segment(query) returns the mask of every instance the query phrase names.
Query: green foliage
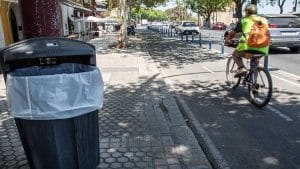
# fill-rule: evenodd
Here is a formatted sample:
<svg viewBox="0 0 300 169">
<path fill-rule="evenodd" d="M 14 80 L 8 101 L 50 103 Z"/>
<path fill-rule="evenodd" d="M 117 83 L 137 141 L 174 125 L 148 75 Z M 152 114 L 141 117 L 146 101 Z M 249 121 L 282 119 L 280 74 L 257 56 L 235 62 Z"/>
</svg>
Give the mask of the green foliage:
<svg viewBox="0 0 300 169">
<path fill-rule="evenodd" d="M 169 20 L 174 21 L 189 20 L 193 17 L 189 15 L 187 11 L 187 8 L 182 5 L 178 4 L 180 5 L 178 5 L 173 8 L 169 8 L 171 9 L 166 10 L 166 13 L 169 19 Z"/>
<path fill-rule="evenodd" d="M 132 9 L 133 8 L 139 8 L 143 6 L 145 6 L 147 8 L 156 7 L 154 6 L 161 5 L 167 2 L 169 0 L 127 0 L 127 6 Z M 119 6 L 119 0 L 106 0 L 106 3 L 109 9 L 111 9 Z"/>
<path fill-rule="evenodd" d="M 144 19 L 148 19 L 150 21 L 163 21 L 168 19 L 168 18 L 165 12 L 160 10 L 149 9 L 141 8 L 134 8 L 131 13 L 133 17 L 134 16 L 136 18 Z"/>
<path fill-rule="evenodd" d="M 207 22 L 210 22 L 210 18 L 212 13 L 215 12 L 223 10 L 229 5 L 232 3 L 232 0 L 183 0 L 186 5 L 193 11 L 200 14 L 205 18 Z"/>
</svg>

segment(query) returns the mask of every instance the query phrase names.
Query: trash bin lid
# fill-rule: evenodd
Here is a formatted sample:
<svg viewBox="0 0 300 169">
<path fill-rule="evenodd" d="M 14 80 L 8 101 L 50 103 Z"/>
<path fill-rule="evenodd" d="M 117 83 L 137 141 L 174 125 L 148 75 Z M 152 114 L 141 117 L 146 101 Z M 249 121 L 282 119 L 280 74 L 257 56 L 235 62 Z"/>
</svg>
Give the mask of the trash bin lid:
<svg viewBox="0 0 300 169">
<path fill-rule="evenodd" d="M 81 55 L 90 57 L 91 56 L 95 56 L 95 47 L 91 44 L 77 40 L 70 39 L 61 37 L 39 37 L 25 40 L 9 45 L 1 50 L 0 54 L 2 63 L 5 63 L 9 61 L 25 59 L 32 58 L 50 57 L 71 56 L 77 56 Z"/>
</svg>

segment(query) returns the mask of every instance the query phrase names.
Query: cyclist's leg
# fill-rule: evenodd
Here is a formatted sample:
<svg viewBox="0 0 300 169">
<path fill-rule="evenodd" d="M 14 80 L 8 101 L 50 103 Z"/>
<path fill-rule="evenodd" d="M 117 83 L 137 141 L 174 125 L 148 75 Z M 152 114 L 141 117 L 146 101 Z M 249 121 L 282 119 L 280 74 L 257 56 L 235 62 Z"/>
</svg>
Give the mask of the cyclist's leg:
<svg viewBox="0 0 300 169">
<path fill-rule="evenodd" d="M 238 70 L 235 76 L 233 77 L 241 77 L 239 76 L 244 75 L 247 71 L 242 60 L 243 56 L 244 58 L 246 54 L 244 51 L 239 51 L 235 50 L 232 55 L 233 59 L 238 66 Z"/>
<path fill-rule="evenodd" d="M 235 50 L 232 55 L 232 56 L 234 60 L 238 66 L 238 68 L 242 68 L 245 67 L 243 62 L 242 59 L 244 56 L 245 58 L 245 52 L 241 51 L 239 51 Z"/>
</svg>

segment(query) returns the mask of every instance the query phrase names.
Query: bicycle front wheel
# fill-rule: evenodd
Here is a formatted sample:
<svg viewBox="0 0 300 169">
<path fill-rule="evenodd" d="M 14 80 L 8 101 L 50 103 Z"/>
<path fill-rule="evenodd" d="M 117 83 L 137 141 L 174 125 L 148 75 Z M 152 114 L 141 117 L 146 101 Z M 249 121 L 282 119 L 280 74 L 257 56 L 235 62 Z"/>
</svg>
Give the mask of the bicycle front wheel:
<svg viewBox="0 0 300 169">
<path fill-rule="evenodd" d="M 250 98 L 251 103 L 258 107 L 263 107 L 268 104 L 271 99 L 272 95 L 273 86 L 271 77 L 269 72 L 263 68 L 262 67 L 258 67 L 256 71 L 252 73 L 251 74 L 251 81 L 248 86 Z"/>
<path fill-rule="evenodd" d="M 227 79 L 226 83 L 227 83 L 229 87 L 234 88 L 238 87 L 240 83 L 241 79 L 241 77 L 237 78 L 234 77 L 234 76 L 236 73 L 238 69 L 238 66 L 234 61 L 232 57 L 233 56 L 230 56 L 227 61 L 226 70 L 226 81 Z"/>
</svg>

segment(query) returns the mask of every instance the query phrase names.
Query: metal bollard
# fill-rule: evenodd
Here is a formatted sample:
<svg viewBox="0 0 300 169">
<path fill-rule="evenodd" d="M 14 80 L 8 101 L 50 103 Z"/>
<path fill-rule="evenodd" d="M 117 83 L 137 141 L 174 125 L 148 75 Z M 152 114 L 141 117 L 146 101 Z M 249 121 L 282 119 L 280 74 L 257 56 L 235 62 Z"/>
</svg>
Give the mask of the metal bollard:
<svg viewBox="0 0 300 169">
<path fill-rule="evenodd" d="M 220 37 L 222 38 L 221 41 L 221 54 L 224 54 L 224 36 Z"/>
<path fill-rule="evenodd" d="M 199 34 L 199 46 L 202 47 L 202 42 L 201 31 Z"/>
<path fill-rule="evenodd" d="M 173 36 L 172 33 L 172 27 L 170 32 L 171 34 L 171 38 Z"/>
<path fill-rule="evenodd" d="M 194 35 L 192 33 L 192 44 L 194 41 Z"/>
<path fill-rule="evenodd" d="M 186 35 L 186 42 L 188 42 L 188 35 Z"/>
<path fill-rule="evenodd" d="M 268 65 L 268 56 L 267 54 L 264 58 L 264 69 L 268 71 L 269 70 Z"/>
<path fill-rule="evenodd" d="M 183 41 L 183 34 L 181 32 L 180 36 L 181 34 L 181 41 Z"/>
<path fill-rule="evenodd" d="M 209 50 L 213 49 L 212 48 L 212 44 L 211 35 L 209 33 L 209 39 L 208 46 L 209 44 L 208 49 Z"/>
</svg>

